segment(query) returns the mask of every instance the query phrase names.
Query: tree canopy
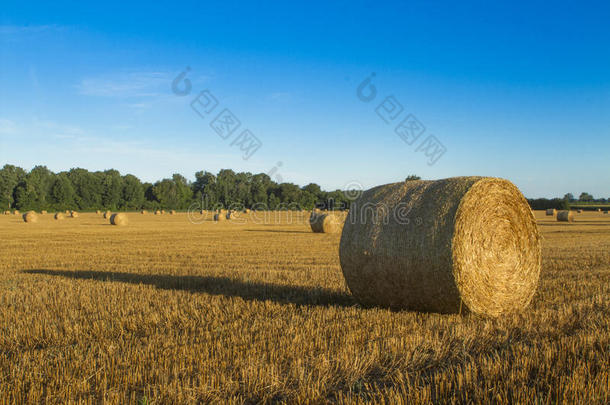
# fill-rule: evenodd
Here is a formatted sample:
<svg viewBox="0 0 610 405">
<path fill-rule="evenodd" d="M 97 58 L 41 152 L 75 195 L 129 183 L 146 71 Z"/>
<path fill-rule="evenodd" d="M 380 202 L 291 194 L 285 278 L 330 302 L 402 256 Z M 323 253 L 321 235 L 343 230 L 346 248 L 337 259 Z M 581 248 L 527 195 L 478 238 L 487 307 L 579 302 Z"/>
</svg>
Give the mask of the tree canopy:
<svg viewBox="0 0 610 405">
<path fill-rule="evenodd" d="M 123 175 L 115 169 L 91 172 L 82 168 L 74 168 L 64 172 L 54 173 L 45 166 L 37 166 L 28 172 L 21 168 L 7 164 L 0 171 L 0 205 L 6 209 L 35 210 L 64 210 L 69 209 L 84 210 L 131 210 L 160 208 L 182 210 L 190 208 L 199 209 L 231 208 L 288 209 L 310 209 L 314 207 L 338 209 L 348 208 L 350 201 L 342 190 L 323 191 L 319 185 L 312 183 L 302 187 L 292 183 L 276 183 L 266 173 L 255 174 L 224 169 L 215 174 L 205 171 L 195 172 L 195 181 L 190 181 L 179 173 L 152 183 L 144 183 L 137 177 L 131 174 Z"/>
</svg>

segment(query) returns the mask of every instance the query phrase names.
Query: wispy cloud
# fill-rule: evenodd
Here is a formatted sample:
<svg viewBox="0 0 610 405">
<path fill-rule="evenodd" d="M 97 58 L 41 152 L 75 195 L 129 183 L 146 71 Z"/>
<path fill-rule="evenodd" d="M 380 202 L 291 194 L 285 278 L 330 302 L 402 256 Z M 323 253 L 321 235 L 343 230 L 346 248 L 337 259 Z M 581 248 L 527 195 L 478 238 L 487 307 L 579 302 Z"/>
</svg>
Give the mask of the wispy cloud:
<svg viewBox="0 0 610 405">
<path fill-rule="evenodd" d="M 21 39 L 50 32 L 56 32 L 65 29 L 61 26 L 52 24 L 50 25 L 8 25 L 0 25 L 0 41 L 11 42 L 17 41 Z"/>
<path fill-rule="evenodd" d="M 0 118 L 0 135 L 13 135 L 15 134 L 19 131 L 15 122 L 11 120 L 3 118 Z"/>
<path fill-rule="evenodd" d="M 274 101 L 278 101 L 282 102 L 284 101 L 288 101 L 292 98 L 291 93 L 287 92 L 274 92 L 269 95 L 269 98 Z"/>
<path fill-rule="evenodd" d="M 83 95 L 103 97 L 128 98 L 157 97 L 164 94 L 167 94 L 171 77 L 169 73 L 163 72 L 129 72 L 124 73 L 85 78 L 77 85 L 78 92 Z"/>
</svg>

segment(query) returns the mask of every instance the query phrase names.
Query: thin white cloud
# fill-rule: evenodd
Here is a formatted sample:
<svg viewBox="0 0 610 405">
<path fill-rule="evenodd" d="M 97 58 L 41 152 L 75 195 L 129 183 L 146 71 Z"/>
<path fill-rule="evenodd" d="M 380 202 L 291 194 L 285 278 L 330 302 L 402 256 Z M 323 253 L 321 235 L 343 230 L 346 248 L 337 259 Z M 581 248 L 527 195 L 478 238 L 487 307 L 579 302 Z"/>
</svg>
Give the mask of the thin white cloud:
<svg viewBox="0 0 610 405">
<path fill-rule="evenodd" d="M 14 135 L 17 133 L 18 129 L 17 124 L 13 121 L 8 119 L 0 118 L 0 135 Z"/>
<path fill-rule="evenodd" d="M 47 33 L 58 32 L 64 30 L 64 27 L 52 24 L 50 25 L 8 25 L 0 25 L 0 42 L 10 43 L 14 43 L 34 38 Z"/>
<path fill-rule="evenodd" d="M 77 85 L 78 92 L 83 95 L 103 97 L 124 98 L 145 98 L 156 97 L 167 94 L 172 79 L 169 73 L 163 72 L 129 72 L 124 73 L 85 78 Z"/>
</svg>

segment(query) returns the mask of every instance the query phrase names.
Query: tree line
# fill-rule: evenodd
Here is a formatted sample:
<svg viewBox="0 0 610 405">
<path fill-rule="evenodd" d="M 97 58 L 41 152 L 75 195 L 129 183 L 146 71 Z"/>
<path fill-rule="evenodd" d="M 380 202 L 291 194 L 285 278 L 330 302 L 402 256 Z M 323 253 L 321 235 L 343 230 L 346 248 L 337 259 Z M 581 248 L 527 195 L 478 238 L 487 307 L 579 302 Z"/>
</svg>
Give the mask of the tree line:
<svg viewBox="0 0 610 405">
<path fill-rule="evenodd" d="M 54 173 L 45 166 L 37 166 L 28 172 L 22 168 L 7 164 L 0 171 L 0 206 L 4 209 L 37 210 L 111 210 L 166 209 L 185 210 L 190 208 L 201 209 L 234 208 L 238 207 L 268 209 L 311 209 L 315 207 L 326 209 L 348 209 L 350 202 L 349 196 L 354 194 L 339 190 L 327 192 L 314 182 L 302 187 L 292 183 L 276 183 L 266 173 L 255 174 L 224 169 L 215 174 L 207 171 L 195 172 L 195 181 L 190 181 L 180 174 L 151 183 L 143 182 L 132 174 L 123 175 L 115 169 L 93 172 L 80 168 Z M 590 194 L 583 191 L 577 200 L 570 192 L 562 198 L 545 199 L 527 199 L 533 209 L 568 209 L 572 203 L 607 203 L 606 198 L 596 199 Z M 419 180 L 419 176 L 411 175 L 404 181 Z"/>
<path fill-rule="evenodd" d="M 235 207 L 269 209 L 311 209 L 315 207 L 326 209 L 344 209 L 349 207 L 349 200 L 341 190 L 323 191 L 319 185 L 312 183 L 303 187 L 290 183 L 276 183 L 265 173 L 254 174 L 224 169 L 215 174 L 205 171 L 195 172 L 195 181 L 190 181 L 180 174 L 151 183 L 143 182 L 136 176 L 129 174 L 123 175 L 115 169 L 93 172 L 80 168 L 54 173 L 45 166 L 36 166 L 29 172 L 17 166 L 6 164 L 0 171 L 0 208 L 25 210 L 111 210 L 166 209 L 185 210 L 190 208 L 203 209 L 231 208 Z"/>
</svg>

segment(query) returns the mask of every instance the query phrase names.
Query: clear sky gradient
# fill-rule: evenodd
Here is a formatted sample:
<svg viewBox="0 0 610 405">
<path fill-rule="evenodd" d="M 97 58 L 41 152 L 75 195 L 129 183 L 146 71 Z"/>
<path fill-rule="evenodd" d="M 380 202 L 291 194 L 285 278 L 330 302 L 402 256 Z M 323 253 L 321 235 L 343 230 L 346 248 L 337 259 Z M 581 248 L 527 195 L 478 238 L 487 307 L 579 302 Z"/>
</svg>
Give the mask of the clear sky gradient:
<svg viewBox="0 0 610 405">
<path fill-rule="evenodd" d="M 404 179 L 409 173 L 432 179 L 463 175 L 499 176 L 513 181 L 529 197 L 549 197 L 585 191 L 597 197 L 610 198 L 610 2 L 529 2 L 525 3 L 459 2 L 306 2 L 299 6 L 276 1 L 257 4 L 230 2 L 174 2 L 161 5 L 154 2 L 7 2 L 0 9 L 0 162 L 30 168 L 40 163 L 55 171 L 79 167 L 95 170 L 114 168 L 152 182 L 178 172 L 192 179 L 195 171 L 224 169 L 271 173 L 273 178 L 302 185 L 315 181 L 328 190 L 361 183 L 365 188 Z M 242 124 L 229 140 L 222 139 L 208 124 L 222 108 L 229 108 Z M 412 113 L 427 130 L 410 146 L 394 132 L 397 123 Z M 217 109 L 203 119 L 190 108 L 191 100 L 206 88 L 220 101 Z M 242 129 L 249 129 L 263 144 L 247 161 L 232 141 Z M 404 107 L 396 122 L 384 123 L 375 109 L 389 95 Z M 434 165 L 417 146 L 432 134 L 447 150 Z M 188 66 L 192 90 L 186 97 L 172 93 L 171 81 Z M 367 103 L 357 98 L 357 86 L 373 72 L 377 98 Z"/>
</svg>

